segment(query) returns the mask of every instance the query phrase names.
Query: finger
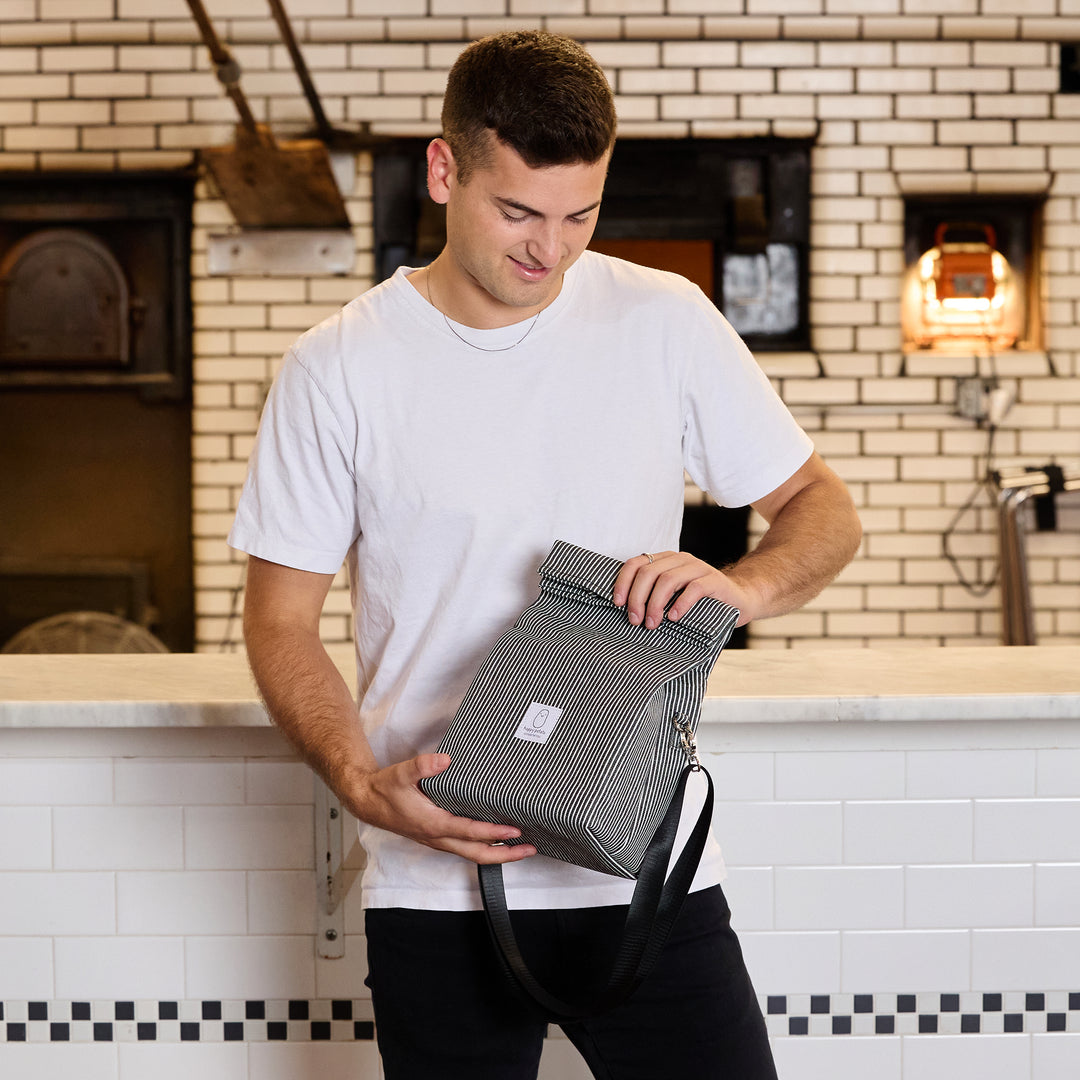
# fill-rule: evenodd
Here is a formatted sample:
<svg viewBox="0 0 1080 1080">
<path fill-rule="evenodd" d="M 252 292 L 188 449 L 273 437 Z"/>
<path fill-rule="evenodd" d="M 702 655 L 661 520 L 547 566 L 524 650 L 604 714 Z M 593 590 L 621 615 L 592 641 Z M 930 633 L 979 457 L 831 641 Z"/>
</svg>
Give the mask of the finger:
<svg viewBox="0 0 1080 1080">
<path fill-rule="evenodd" d="M 477 821 L 443 812 L 444 820 L 439 822 L 431 830 L 431 834 L 441 840 L 492 845 L 519 838 L 522 832 L 516 826 Z"/>
<path fill-rule="evenodd" d="M 647 561 L 639 563 L 630 586 L 626 603 L 628 618 L 632 625 L 639 625 L 646 618 L 646 609 L 655 586 L 665 567 L 669 565 L 673 556 L 677 556 L 677 552 L 661 552 L 653 555 L 651 563 L 648 556 L 638 556 L 633 562 L 643 558 Z"/>
<path fill-rule="evenodd" d="M 418 810 L 414 810 L 427 838 L 445 839 L 492 844 L 518 838 L 521 834 L 517 826 L 474 819 L 457 815 L 437 805 L 417 787 L 412 790 L 422 802 Z M 444 754 L 420 755 L 411 762 L 421 768 L 426 759 L 443 759 L 449 765 L 450 757 Z"/>
<path fill-rule="evenodd" d="M 456 816 L 441 810 L 437 812 L 440 820 L 431 822 L 425 836 L 415 837 L 429 846 L 462 855 L 475 861 L 504 862 L 527 857 L 537 851 L 533 845 L 511 843 L 521 838 L 521 830 L 514 826 L 487 822 Z"/>
<path fill-rule="evenodd" d="M 666 609 L 676 595 L 690 582 L 700 575 L 703 564 L 694 557 L 682 552 L 665 553 L 651 568 L 654 572 L 648 594 L 640 598 L 642 620 L 647 628 L 654 629 L 663 621 Z M 632 591 L 630 606 L 634 606 L 638 598 L 634 596 Z"/>
<path fill-rule="evenodd" d="M 672 603 L 667 612 L 667 618 L 672 621 L 677 621 L 700 599 L 710 593 L 704 577 L 698 576 L 687 583 Z"/>
<path fill-rule="evenodd" d="M 639 569 L 650 565 L 649 555 L 643 553 L 624 562 L 617 575 L 612 590 L 612 598 L 616 606 L 622 606 L 626 603 L 635 577 Z"/>
<path fill-rule="evenodd" d="M 447 769 L 451 763 L 451 759 L 449 755 L 442 753 L 430 753 L 417 756 L 404 764 L 410 767 L 414 775 L 414 783 L 420 779 L 434 777 Z"/>
<path fill-rule="evenodd" d="M 455 815 L 435 804 L 416 784 L 420 778 L 438 775 L 451 764 L 451 756 L 441 753 L 420 755 L 398 766 L 404 778 L 412 778 L 401 798 L 400 811 L 412 819 L 413 825 L 410 831 L 425 844 L 447 838 L 461 841 L 490 844 L 518 838 L 521 831 L 513 826 L 480 821 Z"/>
<path fill-rule="evenodd" d="M 644 624 L 649 629 L 654 629 L 660 625 L 664 618 L 666 609 L 675 595 L 691 581 L 696 572 L 692 567 L 677 566 L 659 573 L 650 593 L 645 611 Z"/>
<path fill-rule="evenodd" d="M 460 856 L 478 864 L 488 865 L 503 864 L 522 861 L 537 854 L 536 848 L 528 844 L 513 845 L 464 843 L 448 840 L 441 849 Z"/>
</svg>

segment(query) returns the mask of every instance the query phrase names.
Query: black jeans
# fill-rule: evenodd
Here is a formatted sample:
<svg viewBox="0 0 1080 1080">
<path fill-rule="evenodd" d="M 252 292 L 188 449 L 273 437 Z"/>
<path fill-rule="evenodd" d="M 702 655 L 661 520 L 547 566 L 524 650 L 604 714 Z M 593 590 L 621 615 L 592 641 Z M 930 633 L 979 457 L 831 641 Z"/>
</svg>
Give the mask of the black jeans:
<svg viewBox="0 0 1080 1080">
<path fill-rule="evenodd" d="M 387 1080 L 535 1080 L 546 1026 L 512 988 L 498 965 L 482 913 L 432 912 L 403 909 L 371 909 L 366 913 L 369 965 L 377 1037 Z M 766 1029 L 720 886 L 689 895 L 656 968 L 626 1004 L 600 1017 L 562 1026 L 598 1080 L 777 1080 Z M 577 997 L 607 969 L 625 917 L 625 906 L 584 909 L 516 912 L 513 919 L 521 948 L 536 976 L 558 992 Z"/>
</svg>

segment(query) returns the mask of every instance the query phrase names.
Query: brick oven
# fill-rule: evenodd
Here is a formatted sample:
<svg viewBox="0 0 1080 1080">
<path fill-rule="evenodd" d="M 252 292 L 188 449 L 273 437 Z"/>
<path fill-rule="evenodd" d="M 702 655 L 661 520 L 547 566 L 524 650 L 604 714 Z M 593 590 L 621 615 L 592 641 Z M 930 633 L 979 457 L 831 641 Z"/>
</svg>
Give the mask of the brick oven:
<svg viewBox="0 0 1080 1080">
<path fill-rule="evenodd" d="M 101 174 L 92 176 L 0 177 L 0 476 L 0 646 L 41 651 L 109 651 L 126 634 L 126 646 L 193 648 L 190 446 L 191 431 L 189 258 L 192 186 L 191 178 Z"/>
</svg>

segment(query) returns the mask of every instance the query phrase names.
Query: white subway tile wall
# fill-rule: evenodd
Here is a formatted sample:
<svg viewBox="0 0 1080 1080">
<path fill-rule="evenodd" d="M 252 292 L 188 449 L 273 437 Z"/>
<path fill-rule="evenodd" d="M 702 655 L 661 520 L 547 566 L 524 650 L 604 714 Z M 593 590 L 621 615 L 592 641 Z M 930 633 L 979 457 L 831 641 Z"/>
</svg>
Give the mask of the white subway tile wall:
<svg viewBox="0 0 1080 1080">
<path fill-rule="evenodd" d="M 999 1075 L 998 1043 L 1011 1070 L 1018 1054 L 1034 1080 L 1068 1077 L 1080 1032 L 1080 933 L 1074 920 L 1080 897 L 1076 758 L 1080 738 L 1067 721 L 974 729 L 945 719 L 939 724 L 708 724 L 699 741 L 722 795 L 715 821 L 729 870 L 725 888 L 782 1068 L 808 1076 L 843 1076 L 874 1066 L 889 1080 L 919 1075 Z M 8 732 L 0 733 L 0 776 L 36 778 L 39 783 L 2 788 L 4 797 L 36 800 L 38 805 L 0 808 L 0 911 L 0 1055 L 14 1077 L 82 1074 L 116 1080 L 146 1075 L 270 1076 L 317 1069 L 325 1076 L 377 1077 L 358 882 L 362 862 L 351 819 L 345 818 L 345 958 L 332 961 L 316 957 L 312 777 L 274 730 L 213 738 L 209 732 Z M 544 1053 L 544 1080 L 586 1075 L 568 1042 L 553 1036 Z"/>
</svg>

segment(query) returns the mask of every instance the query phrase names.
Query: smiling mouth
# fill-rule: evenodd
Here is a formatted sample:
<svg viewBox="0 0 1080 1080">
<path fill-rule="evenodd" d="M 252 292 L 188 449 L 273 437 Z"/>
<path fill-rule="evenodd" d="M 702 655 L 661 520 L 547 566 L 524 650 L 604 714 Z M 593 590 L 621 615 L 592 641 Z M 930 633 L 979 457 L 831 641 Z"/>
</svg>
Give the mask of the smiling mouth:
<svg viewBox="0 0 1080 1080">
<path fill-rule="evenodd" d="M 542 265 L 534 266 L 520 261 L 510 256 L 512 261 L 521 273 L 525 276 L 532 279 L 539 279 L 549 274 L 552 268 L 546 267 Z"/>
</svg>

